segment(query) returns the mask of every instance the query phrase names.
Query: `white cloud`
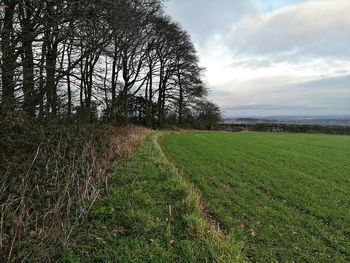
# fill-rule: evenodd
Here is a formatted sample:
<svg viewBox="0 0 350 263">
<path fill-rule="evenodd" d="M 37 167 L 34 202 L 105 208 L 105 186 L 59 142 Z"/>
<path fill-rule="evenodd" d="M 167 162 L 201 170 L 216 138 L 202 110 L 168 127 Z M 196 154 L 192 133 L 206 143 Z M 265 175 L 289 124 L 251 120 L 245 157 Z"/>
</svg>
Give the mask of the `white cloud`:
<svg viewBox="0 0 350 263">
<path fill-rule="evenodd" d="M 177 21 L 181 22 L 185 29 L 189 31 L 195 42 L 199 45 L 206 44 L 206 41 L 229 30 L 232 23 L 234 23 L 238 21 L 249 14 L 254 14 L 257 12 L 257 8 L 255 4 L 255 0 L 219 0 L 215 1 L 211 0 L 172 0 L 167 3 L 167 9 L 171 16 Z"/>
<path fill-rule="evenodd" d="M 207 68 L 206 79 L 211 90 L 210 97 L 227 112 L 227 116 L 238 115 L 252 115 L 311 114 L 350 114 L 350 14 L 350 0 L 278 0 L 279 4 L 270 9 L 264 0 L 237 1 L 225 0 L 218 1 L 204 0 L 193 1 L 183 0 L 171 0 L 170 4 L 172 13 L 184 26 L 194 38 L 200 57 L 201 65 Z M 260 7 L 263 1 L 265 8 Z M 287 3 L 281 8 L 282 3 Z"/>
<path fill-rule="evenodd" d="M 284 53 L 292 55 L 299 54 L 305 56 L 350 56 L 350 0 L 336 0 L 330 1 L 320 0 L 318 1 L 310 1 L 300 4 L 286 7 L 270 13 L 266 13 L 245 19 L 236 25 L 228 37 L 228 43 L 232 48 L 232 50 L 238 53 L 266 55 L 280 53 Z"/>
</svg>

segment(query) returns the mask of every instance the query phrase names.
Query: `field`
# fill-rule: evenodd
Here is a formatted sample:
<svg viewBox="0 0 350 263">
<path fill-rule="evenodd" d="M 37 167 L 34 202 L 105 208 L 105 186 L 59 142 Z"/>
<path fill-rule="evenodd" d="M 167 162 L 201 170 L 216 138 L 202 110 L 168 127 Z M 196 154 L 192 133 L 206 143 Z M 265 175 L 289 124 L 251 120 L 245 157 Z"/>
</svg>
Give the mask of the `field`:
<svg viewBox="0 0 350 263">
<path fill-rule="evenodd" d="M 70 244 L 59 254 L 63 254 L 60 261 L 67 262 L 153 262 L 165 263 L 170 262 L 199 262 L 244 262 L 239 244 L 230 236 L 225 236 L 215 230 L 200 211 L 199 197 L 190 186 L 178 173 L 174 165 L 168 162 L 156 142 L 159 133 L 149 132 L 131 159 L 120 163 L 112 171 L 108 192 L 93 205 L 88 216 L 71 235 Z"/>
<path fill-rule="evenodd" d="M 161 141 L 162 147 L 167 156 L 202 195 L 205 205 L 212 215 L 220 221 L 228 233 L 244 244 L 243 252 L 248 259 L 257 262 L 350 262 L 350 137 L 343 136 L 294 134 L 246 133 L 227 133 L 223 132 L 213 133 L 187 132 L 189 133 L 174 133 L 164 136 Z"/>
</svg>

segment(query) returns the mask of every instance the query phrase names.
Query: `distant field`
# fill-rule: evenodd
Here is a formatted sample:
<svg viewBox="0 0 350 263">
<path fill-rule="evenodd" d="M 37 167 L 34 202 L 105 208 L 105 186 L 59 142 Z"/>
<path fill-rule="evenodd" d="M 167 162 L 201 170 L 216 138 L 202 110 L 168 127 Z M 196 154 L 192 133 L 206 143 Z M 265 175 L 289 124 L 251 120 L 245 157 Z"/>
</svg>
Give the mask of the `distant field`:
<svg viewBox="0 0 350 263">
<path fill-rule="evenodd" d="M 194 185 L 201 191 L 206 206 L 223 224 L 227 230 L 239 240 L 244 242 L 244 251 L 246 256 L 253 261 L 264 262 L 350 262 L 350 137 L 344 136 L 254 133 L 179 133 L 167 135 L 162 140 L 162 147 L 168 156 Z"/>
</svg>

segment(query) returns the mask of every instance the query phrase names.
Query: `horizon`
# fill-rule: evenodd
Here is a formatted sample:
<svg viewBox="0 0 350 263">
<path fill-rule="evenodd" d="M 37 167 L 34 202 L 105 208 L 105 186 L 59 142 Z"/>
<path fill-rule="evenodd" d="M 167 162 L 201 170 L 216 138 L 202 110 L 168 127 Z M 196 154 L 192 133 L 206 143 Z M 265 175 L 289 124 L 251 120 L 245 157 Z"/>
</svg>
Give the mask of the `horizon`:
<svg viewBox="0 0 350 263">
<path fill-rule="evenodd" d="M 241 0 L 235 1 L 223 0 L 214 3 L 208 0 L 201 0 L 194 2 L 183 0 L 171 0 L 166 3 L 167 12 L 188 31 L 198 51 L 201 66 L 206 68 L 204 75 L 210 91 L 209 98 L 221 108 L 226 118 L 233 116 L 267 116 L 276 115 L 325 116 L 350 115 L 350 46 L 350 17 L 346 14 L 350 7 L 350 1 L 342 0 L 285 0 L 267 1 L 257 0 L 245 1 Z"/>
<path fill-rule="evenodd" d="M 264 119 L 271 118 L 301 118 L 305 119 L 310 118 L 320 119 L 324 119 L 331 118 L 329 119 L 342 118 L 350 118 L 350 115 L 345 115 L 347 114 L 343 115 L 239 115 L 225 116 L 224 119 L 229 119 L 248 118 L 260 118 Z"/>
</svg>

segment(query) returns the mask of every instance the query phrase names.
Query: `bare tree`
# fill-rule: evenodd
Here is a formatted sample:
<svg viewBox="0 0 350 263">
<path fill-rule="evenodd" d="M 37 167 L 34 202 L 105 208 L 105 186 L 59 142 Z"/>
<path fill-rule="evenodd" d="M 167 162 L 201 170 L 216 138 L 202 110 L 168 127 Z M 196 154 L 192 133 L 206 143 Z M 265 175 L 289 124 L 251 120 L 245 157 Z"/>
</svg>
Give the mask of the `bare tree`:
<svg viewBox="0 0 350 263">
<path fill-rule="evenodd" d="M 32 118 L 76 118 L 88 122 L 94 121 L 102 112 L 106 116 L 105 120 L 126 124 L 132 119 L 133 112 L 136 108 L 146 114 L 142 123 L 149 127 L 162 127 L 170 121 L 168 116 L 176 114 L 177 125 L 184 126 L 184 112 L 195 112 L 195 105 L 206 96 L 207 90 L 202 80 L 198 57 L 188 34 L 169 17 L 164 14 L 161 0 L 85 0 L 79 1 L 57 0 L 40 1 L 28 0 L 5 0 L 5 8 L 0 10 L 1 40 L 1 103 L 13 111 L 17 107 L 27 113 Z"/>
</svg>

